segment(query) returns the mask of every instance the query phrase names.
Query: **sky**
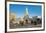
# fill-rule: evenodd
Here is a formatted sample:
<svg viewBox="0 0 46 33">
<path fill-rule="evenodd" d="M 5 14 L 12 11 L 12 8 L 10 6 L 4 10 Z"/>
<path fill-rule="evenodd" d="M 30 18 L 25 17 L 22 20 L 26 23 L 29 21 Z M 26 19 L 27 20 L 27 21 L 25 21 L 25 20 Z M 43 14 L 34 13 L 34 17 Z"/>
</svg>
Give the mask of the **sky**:
<svg viewBox="0 0 46 33">
<path fill-rule="evenodd" d="M 42 14 L 42 6 L 40 5 L 26 5 L 14 4 L 10 4 L 9 7 L 9 11 L 12 13 L 16 14 L 16 17 L 21 17 L 25 15 L 26 8 L 28 8 L 29 17 L 30 16 L 41 16 Z"/>
</svg>

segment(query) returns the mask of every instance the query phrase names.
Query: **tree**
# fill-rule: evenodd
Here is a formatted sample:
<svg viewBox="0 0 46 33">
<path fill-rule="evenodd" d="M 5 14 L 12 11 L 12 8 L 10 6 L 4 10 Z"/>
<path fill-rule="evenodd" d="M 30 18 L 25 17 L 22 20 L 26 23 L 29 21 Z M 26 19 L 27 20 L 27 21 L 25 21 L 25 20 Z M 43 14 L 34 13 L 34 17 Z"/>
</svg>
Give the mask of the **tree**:
<svg viewBox="0 0 46 33">
<path fill-rule="evenodd" d="M 10 12 L 9 17 L 10 22 L 14 23 L 15 23 L 16 17 L 17 16 L 13 13 L 11 13 Z M 12 21 L 13 21 L 14 22 L 12 22 Z"/>
</svg>

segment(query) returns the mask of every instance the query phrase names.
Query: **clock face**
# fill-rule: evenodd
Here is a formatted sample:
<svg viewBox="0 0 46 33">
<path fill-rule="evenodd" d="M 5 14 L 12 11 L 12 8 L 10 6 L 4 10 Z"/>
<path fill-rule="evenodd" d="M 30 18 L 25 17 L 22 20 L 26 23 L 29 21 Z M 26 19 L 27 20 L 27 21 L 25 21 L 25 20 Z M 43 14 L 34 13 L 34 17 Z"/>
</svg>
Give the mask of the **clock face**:
<svg viewBox="0 0 46 33">
<path fill-rule="evenodd" d="M 44 4 L 39 2 L 7 2 L 7 29 L 8 33 L 10 31 L 28 31 L 32 30 L 30 31 L 37 30 L 43 30 L 44 29 L 43 25 L 44 27 Z"/>
</svg>

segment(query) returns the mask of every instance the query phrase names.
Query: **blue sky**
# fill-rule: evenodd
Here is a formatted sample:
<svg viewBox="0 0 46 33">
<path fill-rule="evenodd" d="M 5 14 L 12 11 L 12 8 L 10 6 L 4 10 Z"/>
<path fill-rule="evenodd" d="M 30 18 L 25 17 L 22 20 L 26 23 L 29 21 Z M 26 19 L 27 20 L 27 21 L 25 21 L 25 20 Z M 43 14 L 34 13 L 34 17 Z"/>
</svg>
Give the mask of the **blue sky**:
<svg viewBox="0 0 46 33">
<path fill-rule="evenodd" d="M 14 4 L 10 4 L 9 8 L 10 7 L 9 11 L 10 9 L 10 12 L 15 13 L 17 17 L 25 16 L 24 15 L 27 7 L 28 9 L 29 16 L 41 16 L 42 14 L 42 9 L 41 5 L 26 5 Z"/>
</svg>

